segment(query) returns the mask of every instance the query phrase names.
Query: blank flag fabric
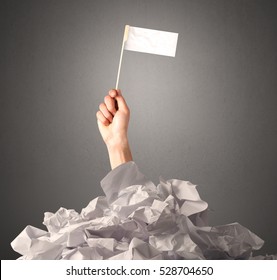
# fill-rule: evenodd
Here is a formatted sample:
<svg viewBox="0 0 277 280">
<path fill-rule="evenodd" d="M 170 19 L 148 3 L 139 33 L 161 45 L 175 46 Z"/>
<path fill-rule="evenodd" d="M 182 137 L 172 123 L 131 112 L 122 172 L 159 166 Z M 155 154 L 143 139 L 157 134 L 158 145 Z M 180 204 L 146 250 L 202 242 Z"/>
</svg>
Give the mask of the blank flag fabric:
<svg viewBox="0 0 277 280">
<path fill-rule="evenodd" d="M 129 26 L 128 38 L 124 46 L 125 50 L 141 52 L 160 55 L 175 57 L 176 50 L 178 37 L 178 33 L 169 32 L 142 28 Z"/>
</svg>

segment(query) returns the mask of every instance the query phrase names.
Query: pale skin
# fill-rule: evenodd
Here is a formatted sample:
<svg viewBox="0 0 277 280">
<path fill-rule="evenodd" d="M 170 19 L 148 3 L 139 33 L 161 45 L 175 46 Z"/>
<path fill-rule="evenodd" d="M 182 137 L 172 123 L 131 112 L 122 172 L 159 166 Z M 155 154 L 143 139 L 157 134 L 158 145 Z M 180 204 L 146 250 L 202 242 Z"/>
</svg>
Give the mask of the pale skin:
<svg viewBox="0 0 277 280">
<path fill-rule="evenodd" d="M 130 116 L 130 111 L 123 96 L 122 95 L 120 90 L 111 89 L 108 93 L 104 98 L 104 102 L 99 105 L 99 110 L 96 114 L 98 126 L 101 135 L 107 147 L 108 152 L 110 161 L 111 168 L 113 169 L 122 164 L 133 160 L 128 140 L 128 134 L 127 136 L 128 127 Z"/>
</svg>

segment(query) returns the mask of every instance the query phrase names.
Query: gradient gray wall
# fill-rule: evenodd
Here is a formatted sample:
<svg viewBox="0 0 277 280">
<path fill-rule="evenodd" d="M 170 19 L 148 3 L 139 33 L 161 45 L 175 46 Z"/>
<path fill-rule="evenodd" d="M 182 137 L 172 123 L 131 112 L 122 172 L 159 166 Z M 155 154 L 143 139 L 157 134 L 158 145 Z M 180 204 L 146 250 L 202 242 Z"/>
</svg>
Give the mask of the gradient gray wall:
<svg viewBox="0 0 277 280">
<path fill-rule="evenodd" d="M 167 179 L 174 178 L 189 180 L 196 184 L 202 198 L 209 202 L 210 211 L 210 224 L 217 225 L 237 221 L 256 233 L 267 242 L 260 253 L 277 253 L 276 199 L 277 165 L 277 54 L 277 1 L 183 0 L 152 1 L 143 0 L 115 1 L 99 0 L 73 1 L 12 1 L 1 1 L 1 62 L 0 83 L 1 199 L 1 259 L 16 258 L 9 244 L 27 224 L 42 228 L 43 213 L 47 211 L 55 211 L 60 207 L 73 208 L 79 211 L 93 198 L 103 194 L 99 183 L 109 170 L 109 163 L 106 150 L 97 128 L 95 114 L 107 91 L 115 85 L 124 25 L 129 24 L 135 26 L 178 32 L 179 36 L 176 58 L 163 57 L 125 51 L 120 86 L 131 109 L 130 138 L 134 159 L 146 175 L 156 183 L 160 175 Z"/>
</svg>

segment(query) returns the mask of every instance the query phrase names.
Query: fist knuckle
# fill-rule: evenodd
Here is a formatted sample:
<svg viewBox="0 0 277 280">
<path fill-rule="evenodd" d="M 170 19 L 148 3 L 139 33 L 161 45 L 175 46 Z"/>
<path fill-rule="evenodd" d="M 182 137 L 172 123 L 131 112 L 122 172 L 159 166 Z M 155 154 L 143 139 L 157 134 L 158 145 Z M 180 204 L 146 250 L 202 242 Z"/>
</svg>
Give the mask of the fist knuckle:
<svg viewBox="0 0 277 280">
<path fill-rule="evenodd" d="M 106 103 L 110 102 L 111 101 L 111 97 L 109 96 L 105 96 L 104 101 Z"/>
<path fill-rule="evenodd" d="M 103 111 L 106 109 L 106 105 L 103 103 L 102 102 L 99 106 L 99 108 L 102 112 Z"/>
</svg>

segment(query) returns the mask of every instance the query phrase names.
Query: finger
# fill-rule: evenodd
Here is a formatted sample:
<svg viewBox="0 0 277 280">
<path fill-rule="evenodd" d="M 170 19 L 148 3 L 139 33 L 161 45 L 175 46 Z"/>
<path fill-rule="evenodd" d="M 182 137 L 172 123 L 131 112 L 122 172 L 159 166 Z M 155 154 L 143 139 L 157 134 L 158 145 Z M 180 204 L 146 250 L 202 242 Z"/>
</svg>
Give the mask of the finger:
<svg viewBox="0 0 277 280">
<path fill-rule="evenodd" d="M 119 89 L 115 90 L 117 91 L 117 95 L 122 96 L 121 90 Z"/>
<path fill-rule="evenodd" d="M 109 91 L 109 96 L 113 98 L 115 98 L 117 95 L 117 90 L 113 89 Z"/>
<path fill-rule="evenodd" d="M 126 113 L 129 113 L 129 109 L 125 100 L 123 96 L 121 95 L 119 96 L 118 96 L 115 98 L 118 104 L 118 106 L 119 110 L 120 110 Z"/>
<path fill-rule="evenodd" d="M 116 104 L 116 100 L 109 95 L 107 95 L 106 97 L 105 95 L 104 101 L 107 108 L 109 112 L 113 115 L 115 115 L 116 111 L 117 111 Z"/>
<path fill-rule="evenodd" d="M 99 109 L 105 117 L 106 118 L 111 122 L 112 122 L 113 118 L 113 116 L 109 110 L 108 110 L 106 105 L 103 103 L 102 102 L 99 106 Z"/>
<path fill-rule="evenodd" d="M 108 126 L 110 124 L 109 120 L 103 115 L 101 111 L 98 111 L 96 114 L 96 116 L 99 122 L 100 121 L 103 125 Z"/>
<path fill-rule="evenodd" d="M 120 89 L 112 89 L 109 91 L 109 95 L 113 98 L 115 98 L 117 96 L 121 96 L 122 94 Z"/>
</svg>

